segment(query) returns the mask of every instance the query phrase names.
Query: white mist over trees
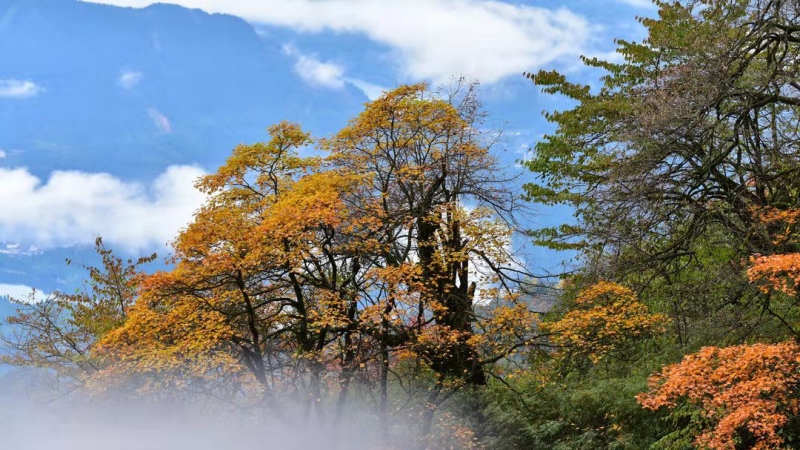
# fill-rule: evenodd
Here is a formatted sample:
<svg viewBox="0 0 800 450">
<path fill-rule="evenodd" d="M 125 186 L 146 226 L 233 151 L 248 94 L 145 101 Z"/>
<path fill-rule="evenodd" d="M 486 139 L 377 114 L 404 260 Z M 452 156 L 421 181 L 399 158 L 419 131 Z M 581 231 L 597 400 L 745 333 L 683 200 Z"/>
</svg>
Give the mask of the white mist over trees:
<svg viewBox="0 0 800 450">
<path fill-rule="evenodd" d="M 461 430 L 457 422 L 434 424 L 437 408 L 461 389 L 485 386 L 491 376 L 503 377 L 504 362 L 540 345 L 535 320 L 522 296 L 531 276 L 508 250 L 522 206 L 489 150 L 492 135 L 480 131 L 482 116 L 475 85 L 461 83 L 452 92 L 432 92 L 424 85 L 401 86 L 372 102 L 339 133 L 315 143 L 327 156 L 301 157 L 298 150 L 315 142 L 297 125 L 285 122 L 271 127 L 269 142 L 239 146 L 218 172 L 201 177 L 196 185 L 209 199 L 174 242 L 173 269 L 147 276 L 139 274 L 138 266 L 153 259 L 122 262 L 97 241 L 104 267 L 90 270 L 91 290 L 74 296 L 56 294 L 52 299 L 27 306 L 9 320 L 17 328 L 6 340 L 17 352 L 6 360 L 17 365 L 43 367 L 60 374 L 77 389 L 95 396 L 158 401 L 229 403 L 296 423 L 333 424 L 358 420 L 374 426 L 385 446 L 423 444 L 432 440 L 472 443 L 468 430 Z M 413 433 L 400 431 L 397 420 L 411 428 Z"/>
<path fill-rule="evenodd" d="M 640 19 L 648 38 L 637 42 L 618 40 L 619 61 L 583 58 L 588 67 L 606 73 L 597 86 L 572 82 L 554 70 L 527 76 L 544 92 L 569 98 L 570 108 L 544 113 L 554 126 L 524 162 L 536 180 L 519 187 L 501 171 L 493 152 L 495 134 L 485 130 L 474 84 L 460 84 L 455 92 L 433 92 L 424 84 L 399 86 L 371 102 L 341 130 L 325 139 L 314 139 L 298 124 L 284 121 L 270 127 L 267 142 L 237 146 L 225 164 L 196 183 L 208 200 L 174 240 L 170 269 L 149 275 L 140 270 L 150 259 L 123 261 L 97 242 L 103 267 L 91 268 L 85 291 L 22 306 L 7 328 L 6 343 L 16 350 L 6 361 L 43 369 L 7 378 L 11 386 L 37 385 L 36 392 L 92 423 L 99 414 L 128 425 L 146 423 L 146 438 L 161 436 L 151 418 L 175 429 L 162 443 L 188 438 L 181 430 L 201 428 L 207 445 L 231 433 L 256 446 L 270 444 L 269 432 L 326 448 L 438 449 L 779 450 L 800 445 L 800 150 L 798 62 L 800 46 L 800 3 L 787 0 L 656 0 L 658 17 Z M 521 221 L 523 195 L 532 203 L 569 206 L 576 215 L 562 226 L 527 231 L 535 243 L 577 255 L 575 268 L 552 286 L 528 272 L 525 257 L 510 250 Z M 548 288 L 558 295 L 552 311 L 537 313 L 530 309 Z M 110 428 L 100 419 L 100 441 Z"/>
</svg>

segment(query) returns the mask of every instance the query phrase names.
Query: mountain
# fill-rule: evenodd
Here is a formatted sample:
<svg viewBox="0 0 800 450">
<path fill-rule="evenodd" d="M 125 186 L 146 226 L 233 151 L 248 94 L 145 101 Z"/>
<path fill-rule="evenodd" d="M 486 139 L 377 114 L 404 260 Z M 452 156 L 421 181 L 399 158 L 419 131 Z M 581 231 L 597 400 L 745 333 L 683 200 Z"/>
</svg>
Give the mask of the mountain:
<svg viewBox="0 0 800 450">
<path fill-rule="evenodd" d="M 293 70 L 294 59 L 283 51 L 283 42 L 270 41 L 240 18 L 158 3 L 143 9 L 124 8 L 69 0 L 0 0 L 0 81 L 24 83 L 29 95 L 0 96 L 0 147 L 5 153 L 4 165 L 29 167 L 37 176 L 47 176 L 50 171 L 68 169 L 109 172 L 124 178 L 152 177 L 171 164 L 198 163 L 209 169 L 217 167 L 235 144 L 265 139 L 265 127 L 282 119 L 298 121 L 316 134 L 328 133 L 343 126 L 347 118 L 358 112 L 367 98 L 352 85 L 336 91 L 307 85 Z"/>
<path fill-rule="evenodd" d="M 361 109 L 367 98 L 358 88 L 348 84 L 341 90 L 308 85 L 293 69 L 296 58 L 283 50 L 286 42 L 262 33 L 240 18 L 158 3 L 140 10 L 69 0 L 0 0 L 0 166 L 24 167 L 43 180 L 55 169 L 110 173 L 121 179 L 148 183 L 172 164 L 199 164 L 207 170 L 216 170 L 237 143 L 267 140 L 266 127 L 281 120 L 296 120 L 316 135 L 325 135 L 340 128 Z M 81 269 L 65 267 L 64 258 L 91 264 L 96 257 L 92 246 L 67 249 L 55 249 L 31 255 L 0 251 L 0 284 L 29 285 L 46 292 L 74 290 L 86 275 Z"/>
</svg>

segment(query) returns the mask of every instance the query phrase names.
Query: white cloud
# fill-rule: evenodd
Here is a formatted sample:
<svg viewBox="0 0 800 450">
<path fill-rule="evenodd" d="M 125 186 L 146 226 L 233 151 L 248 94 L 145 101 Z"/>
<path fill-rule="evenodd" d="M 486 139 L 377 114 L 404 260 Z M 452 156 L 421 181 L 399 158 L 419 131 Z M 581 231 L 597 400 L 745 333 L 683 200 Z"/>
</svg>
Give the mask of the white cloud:
<svg viewBox="0 0 800 450">
<path fill-rule="evenodd" d="M 7 157 L 7 153 L 4 150 L 0 149 L 0 159 L 3 159 Z"/>
<path fill-rule="evenodd" d="M 0 80 L 0 98 L 27 98 L 36 96 L 43 92 L 43 88 L 31 81 L 27 80 L 5 79 Z"/>
<path fill-rule="evenodd" d="M 117 82 L 119 86 L 125 89 L 130 89 L 134 87 L 139 84 L 143 76 L 142 72 L 131 71 L 127 71 L 122 73 Z"/>
<path fill-rule="evenodd" d="M 12 169 L 0 168 L 0 241 L 33 243 L 45 248 L 92 243 L 98 235 L 116 246 L 132 251 L 161 247 L 176 236 L 177 232 L 190 221 L 194 212 L 203 202 L 205 196 L 194 188 L 194 181 L 204 173 L 200 168 L 189 166 L 171 166 L 149 186 L 121 181 L 109 174 L 66 171 L 53 172 L 48 180 L 44 182 L 23 168 Z"/>
<path fill-rule="evenodd" d="M 367 96 L 370 101 L 375 100 L 391 89 L 385 87 L 354 78 L 346 78 L 345 80 L 355 86 L 363 92 Z"/>
<path fill-rule="evenodd" d="M 31 287 L 23 285 L 18 285 L 0 284 L 0 298 L 8 298 L 24 302 L 39 302 L 45 300 L 49 295 L 37 290 L 36 291 Z"/>
<path fill-rule="evenodd" d="M 333 63 L 319 61 L 315 56 L 304 54 L 291 45 L 284 45 L 284 52 L 295 59 L 294 70 L 304 80 L 310 84 L 320 86 L 339 89 L 344 87 L 344 69 L 340 66 Z"/>
<path fill-rule="evenodd" d="M 656 8 L 656 6 L 653 2 L 653 0 L 617 0 L 621 3 L 638 8 L 645 8 L 649 9 L 652 8 Z"/>
<path fill-rule="evenodd" d="M 161 112 L 154 108 L 150 108 L 147 112 L 152 120 L 154 125 L 161 131 L 168 133 L 172 131 L 171 124 L 168 118 Z"/>
<path fill-rule="evenodd" d="M 553 9 L 486 0 L 279 0 L 173 0 L 170 2 L 189 7 L 237 15 L 251 21 L 288 27 L 305 32 L 332 31 L 346 33 L 359 33 L 394 50 L 406 75 L 416 78 L 429 78 L 440 83 L 455 75 L 468 75 L 490 84 L 508 76 L 539 68 L 563 57 L 573 57 L 583 52 L 593 33 L 592 27 L 586 19 L 564 8 Z M 124 6 L 143 7 L 155 2 L 150 0 L 92 0 Z"/>
<path fill-rule="evenodd" d="M 311 85 L 329 87 L 327 88 L 341 89 L 347 83 L 351 84 L 361 90 L 371 101 L 376 99 L 389 89 L 357 78 L 346 77 L 344 68 L 334 63 L 321 61 L 315 56 L 303 53 L 291 44 L 287 44 L 283 46 L 284 53 L 296 59 L 294 69 L 297 74 Z"/>
</svg>

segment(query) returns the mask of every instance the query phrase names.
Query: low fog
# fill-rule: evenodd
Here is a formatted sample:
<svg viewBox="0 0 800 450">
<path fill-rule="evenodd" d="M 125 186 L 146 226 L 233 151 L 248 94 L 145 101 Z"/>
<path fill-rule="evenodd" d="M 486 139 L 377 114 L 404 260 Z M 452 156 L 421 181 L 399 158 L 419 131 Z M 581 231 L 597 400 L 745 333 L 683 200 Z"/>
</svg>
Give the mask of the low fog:
<svg viewBox="0 0 800 450">
<path fill-rule="evenodd" d="M 38 450 L 231 450 L 274 449 L 301 450 L 313 448 L 320 449 L 369 449 L 377 447 L 370 430 L 347 426 L 347 421 L 339 420 L 337 424 L 322 427 L 315 425 L 302 426 L 257 412 L 217 406 L 210 409 L 201 405 L 88 400 L 84 398 L 50 398 L 18 383 L 6 383 L 7 379 L 0 379 L 2 386 L 0 397 L 0 433 L 3 449 Z"/>
</svg>

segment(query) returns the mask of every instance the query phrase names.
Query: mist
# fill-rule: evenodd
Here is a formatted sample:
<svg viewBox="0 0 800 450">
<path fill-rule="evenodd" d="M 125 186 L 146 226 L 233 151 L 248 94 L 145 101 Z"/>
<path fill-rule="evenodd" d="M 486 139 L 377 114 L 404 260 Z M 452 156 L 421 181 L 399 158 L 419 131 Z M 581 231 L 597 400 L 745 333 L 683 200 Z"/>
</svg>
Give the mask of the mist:
<svg viewBox="0 0 800 450">
<path fill-rule="evenodd" d="M 285 417 L 281 418 L 261 410 L 248 410 L 197 403 L 128 401 L 91 399 L 80 395 L 54 399 L 16 383 L 7 383 L 5 377 L 0 398 L 0 434 L 3 449 L 84 450 L 229 450 L 275 449 L 300 450 L 313 448 L 330 450 L 345 449 L 372 449 L 379 446 L 374 433 L 366 427 L 353 426 L 351 422 L 339 419 L 336 424 L 323 425 L 301 421 L 293 423 Z"/>
</svg>

